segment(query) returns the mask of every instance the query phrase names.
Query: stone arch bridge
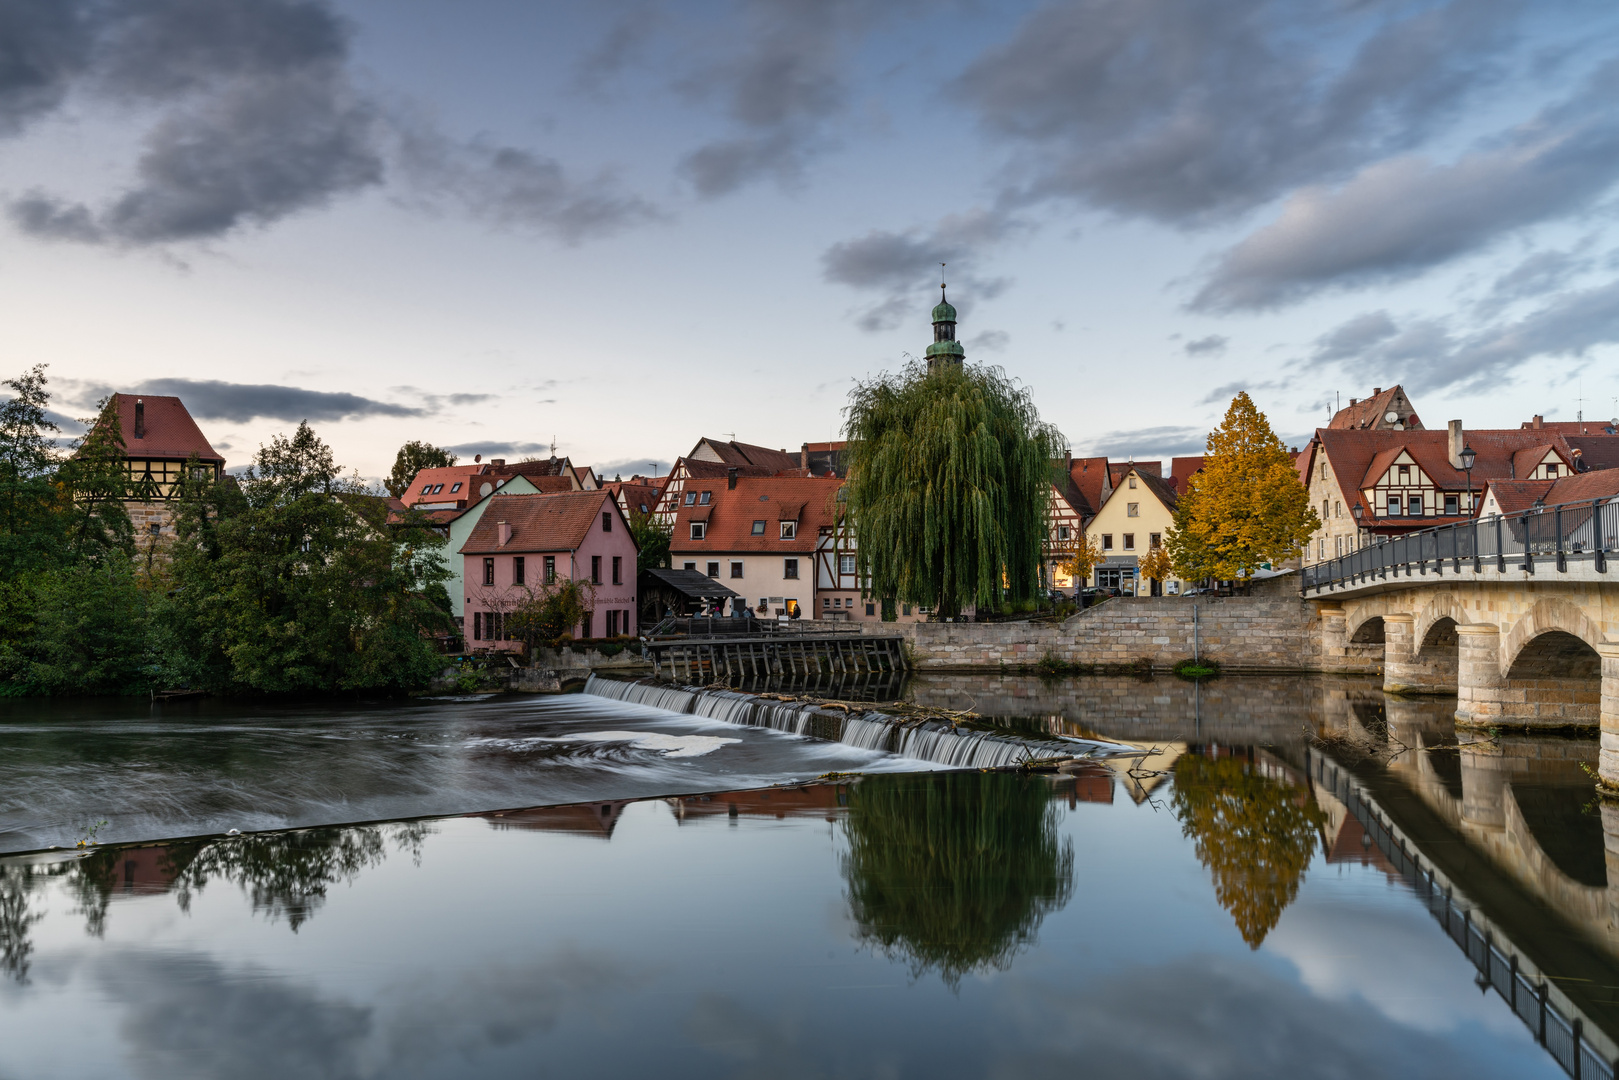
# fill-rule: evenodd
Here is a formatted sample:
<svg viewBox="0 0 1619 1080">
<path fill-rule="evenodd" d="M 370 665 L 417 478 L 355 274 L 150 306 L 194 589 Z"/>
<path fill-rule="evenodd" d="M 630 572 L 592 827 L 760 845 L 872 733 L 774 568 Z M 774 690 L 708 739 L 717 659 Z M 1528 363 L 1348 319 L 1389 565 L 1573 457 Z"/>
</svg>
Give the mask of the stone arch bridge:
<svg viewBox="0 0 1619 1080">
<path fill-rule="evenodd" d="M 1396 694 L 1456 694 L 1456 721 L 1464 727 L 1530 729 L 1601 729 L 1600 774 L 1605 785 L 1619 792 L 1619 564 L 1610 568 L 1603 549 L 1561 552 L 1537 559 L 1531 554 L 1475 556 L 1466 551 L 1426 551 L 1413 545 L 1411 553 L 1430 557 L 1392 561 L 1370 569 L 1344 561 L 1337 574 L 1312 566 L 1304 576 L 1304 597 L 1318 608 L 1323 666 L 1328 670 L 1362 670 L 1380 656 L 1385 690 Z"/>
</svg>

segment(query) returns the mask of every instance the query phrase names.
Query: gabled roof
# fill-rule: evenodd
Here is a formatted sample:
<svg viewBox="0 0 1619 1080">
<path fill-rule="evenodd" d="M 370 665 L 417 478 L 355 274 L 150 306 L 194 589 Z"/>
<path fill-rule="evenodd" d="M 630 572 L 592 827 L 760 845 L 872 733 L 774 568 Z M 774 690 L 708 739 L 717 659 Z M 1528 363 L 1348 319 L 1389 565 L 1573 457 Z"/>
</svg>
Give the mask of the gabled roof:
<svg viewBox="0 0 1619 1080">
<path fill-rule="evenodd" d="M 1194 474 L 1202 469 L 1204 465 L 1204 455 L 1173 457 L 1171 461 L 1169 481 L 1177 494 L 1184 494 L 1186 490 L 1186 481 Z"/>
<path fill-rule="evenodd" d="M 1139 462 L 1134 469 L 1128 470 L 1119 477 L 1120 483 L 1112 489 L 1102 506 L 1115 497 L 1127 497 L 1132 489 L 1123 483 L 1131 471 L 1138 477 L 1143 488 L 1151 493 L 1166 509 L 1173 511 L 1178 500 L 1176 492 L 1169 482 L 1154 472 L 1143 472 Z M 1098 507 L 1099 512 L 1103 507 Z"/>
<path fill-rule="evenodd" d="M 494 495 L 460 551 L 464 554 L 477 554 L 573 551 L 580 546 L 590 530 L 598 525 L 601 513 L 608 506 L 622 523 L 616 501 L 605 490 L 595 490 L 541 495 Z M 499 544 L 499 525 L 503 521 L 511 527 L 511 539 L 503 546 Z"/>
<path fill-rule="evenodd" d="M 647 513 L 652 511 L 662 494 L 663 486 L 649 483 L 638 483 L 631 481 L 614 481 L 603 485 L 604 489 L 613 494 L 628 511 Z"/>
<path fill-rule="evenodd" d="M 1114 487 L 1133 469 L 1139 475 L 1161 476 L 1161 462 L 1139 462 L 1128 461 L 1124 462 L 1108 462 L 1108 468 Z"/>
<path fill-rule="evenodd" d="M 716 460 L 725 465 L 762 467 L 772 473 L 801 467 L 800 456 L 786 451 L 733 441 L 723 441 L 704 437 L 686 457 L 702 460 Z"/>
<path fill-rule="evenodd" d="M 840 509 L 835 497 L 843 482 L 837 478 L 790 476 L 740 477 L 734 490 L 722 483 L 713 488 L 710 505 L 679 506 L 670 546 L 672 554 L 747 552 L 802 554 L 814 551 L 821 527 L 835 527 Z M 797 521 L 796 536 L 790 540 L 781 540 L 779 521 Z M 689 526 L 694 520 L 707 522 L 705 539 L 691 540 Z M 753 535 L 752 527 L 755 520 L 765 521 L 763 535 Z"/>
<path fill-rule="evenodd" d="M 655 568 L 642 571 L 642 577 L 648 577 L 692 599 L 721 599 L 739 597 L 737 593 L 728 587 L 698 571 L 679 569 Z"/>
<path fill-rule="evenodd" d="M 1562 442 L 1570 448 L 1570 453 L 1578 452 L 1577 459 L 1585 469 L 1601 470 L 1619 467 L 1619 436 L 1595 434 L 1591 435 L 1567 435 L 1562 438 Z"/>
<path fill-rule="evenodd" d="M 469 464 L 425 469 L 418 472 L 400 498 L 408 506 L 419 504 L 455 503 L 463 508 L 475 497 L 473 477 L 482 472 L 483 466 L 475 464 Z M 444 489 L 436 494 L 426 489 L 435 488 L 442 484 Z M 450 489 L 457 483 L 461 484 L 460 490 L 455 492 Z"/>
<path fill-rule="evenodd" d="M 1504 514 L 1510 514 L 1526 510 L 1545 497 L 1556 482 L 1551 480 L 1526 481 L 1522 480 L 1496 480 L 1489 482 L 1488 492 L 1493 493 L 1496 503 Z"/>
<path fill-rule="evenodd" d="M 1110 485 L 1108 463 L 1106 457 L 1075 458 L 1069 469 L 1069 475 L 1079 501 L 1067 492 L 1063 492 L 1073 506 L 1084 517 L 1094 516 L 1105 499 L 1105 494 Z"/>
<path fill-rule="evenodd" d="M 678 460 L 676 466 L 684 466 L 686 474 L 692 478 L 711 479 L 715 478 L 724 479 L 732 467 L 737 468 L 739 476 L 765 477 L 774 475 L 774 471 L 766 467 L 743 464 L 733 466 L 725 463 L 687 457 Z"/>
<path fill-rule="evenodd" d="M 1545 501 L 1546 505 L 1583 502 L 1589 500 L 1619 497 L 1619 470 L 1608 469 L 1561 477 L 1553 482 Z"/>
<path fill-rule="evenodd" d="M 1391 411 L 1399 412 L 1398 401 L 1403 398 L 1409 406 L 1409 399 L 1405 397 L 1402 385 L 1396 385 L 1385 390 L 1380 388 L 1374 390 L 1373 396 L 1362 400 L 1357 400 L 1335 413 L 1328 424 L 1329 429 L 1348 430 L 1375 430 L 1383 426 L 1385 414 Z M 1420 419 L 1414 414 L 1414 405 L 1412 411 L 1403 418 L 1406 430 L 1423 430 Z"/>
<path fill-rule="evenodd" d="M 203 461 L 223 464 L 224 460 L 212 447 L 178 396 L 134 395 L 119 393 L 112 395 L 127 456 L 133 458 L 150 457 L 154 458 L 185 459 L 194 453 Z M 143 403 L 143 438 L 135 438 L 135 406 L 138 401 Z"/>
<path fill-rule="evenodd" d="M 1584 435 L 1599 436 L 1619 434 L 1619 420 L 1601 420 L 1549 421 L 1539 420 L 1522 422 L 1519 429 L 1529 429 L 1564 435 Z"/>
<path fill-rule="evenodd" d="M 1542 442 L 1518 451 L 1512 455 L 1512 478 L 1526 478 L 1538 468 L 1549 454 L 1556 452 L 1556 448 L 1549 443 Z M 1569 463 L 1565 455 L 1558 454 L 1559 459 L 1564 465 Z"/>
</svg>

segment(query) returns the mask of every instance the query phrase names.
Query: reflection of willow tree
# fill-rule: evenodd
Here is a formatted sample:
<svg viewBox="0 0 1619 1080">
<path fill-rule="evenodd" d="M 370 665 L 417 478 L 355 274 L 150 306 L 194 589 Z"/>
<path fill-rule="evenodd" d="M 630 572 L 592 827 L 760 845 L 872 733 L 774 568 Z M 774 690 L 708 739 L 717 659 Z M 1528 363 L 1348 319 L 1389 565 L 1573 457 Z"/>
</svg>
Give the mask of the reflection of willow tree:
<svg viewBox="0 0 1619 1080">
<path fill-rule="evenodd" d="M 1211 870 L 1218 902 L 1230 912 L 1244 940 L 1256 950 L 1295 897 L 1316 846 L 1318 830 L 1326 819 L 1306 789 L 1286 785 L 1258 775 L 1247 761 L 1236 758 L 1213 759 L 1187 753 L 1174 766 L 1174 808 L 1186 836 L 1195 840 L 1197 859 Z"/>
<path fill-rule="evenodd" d="M 388 841 L 420 862 L 421 843 L 433 826 L 421 822 L 386 826 L 314 829 L 164 845 L 156 867 L 182 909 L 188 911 L 193 898 L 215 879 L 232 883 L 244 890 L 255 912 L 266 913 L 272 921 L 285 917 L 294 933 L 322 905 L 332 884 L 353 881 L 361 871 L 380 865 L 386 857 Z M 36 864 L 16 862 L 0 863 L 0 973 L 21 983 L 27 980 L 33 952 L 30 930 L 46 913 L 33 902 L 53 882 L 59 882 L 65 896 L 73 902 L 73 913 L 84 915 L 86 932 L 99 938 L 105 932 L 109 904 L 122 891 L 118 871 L 130 847 L 98 847 L 61 862 Z"/>
<path fill-rule="evenodd" d="M 905 958 L 915 976 L 934 968 L 953 987 L 968 971 L 1008 967 L 1020 946 L 1031 940 L 1046 913 L 1061 908 L 1072 895 L 1074 858 L 1071 844 L 1056 837 L 1056 815 L 1045 783 L 1012 774 L 957 773 L 941 775 L 866 777 L 854 788 L 845 825 L 850 849 L 843 860 L 851 912 L 865 941 L 892 958 Z"/>
</svg>

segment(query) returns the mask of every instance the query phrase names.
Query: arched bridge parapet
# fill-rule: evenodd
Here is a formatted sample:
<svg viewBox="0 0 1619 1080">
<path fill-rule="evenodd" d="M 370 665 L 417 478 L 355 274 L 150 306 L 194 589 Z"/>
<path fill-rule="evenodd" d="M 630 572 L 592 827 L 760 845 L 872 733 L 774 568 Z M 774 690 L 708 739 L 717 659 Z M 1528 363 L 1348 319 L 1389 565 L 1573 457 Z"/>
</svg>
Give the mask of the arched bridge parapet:
<svg viewBox="0 0 1619 1080">
<path fill-rule="evenodd" d="M 1502 674 L 1508 673 L 1531 642 L 1549 632 L 1560 631 L 1579 639 L 1594 651 L 1608 640 L 1602 625 L 1591 618 L 1581 606 L 1561 597 L 1548 597 L 1537 601 L 1508 627 L 1502 624 L 1501 652 Z"/>
</svg>

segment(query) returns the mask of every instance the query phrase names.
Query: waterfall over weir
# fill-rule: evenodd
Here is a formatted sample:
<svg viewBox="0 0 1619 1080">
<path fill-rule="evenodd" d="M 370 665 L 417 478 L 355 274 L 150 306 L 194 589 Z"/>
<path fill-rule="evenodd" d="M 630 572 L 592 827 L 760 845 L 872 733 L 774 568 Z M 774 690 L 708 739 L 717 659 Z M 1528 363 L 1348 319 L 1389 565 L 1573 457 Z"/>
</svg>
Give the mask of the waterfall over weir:
<svg viewBox="0 0 1619 1080">
<path fill-rule="evenodd" d="M 795 735 L 810 736 L 958 768 L 990 768 L 1015 765 L 1029 757 L 1079 757 L 1100 758 L 1141 754 L 1141 749 L 1126 744 L 1068 737 L 1046 740 L 1034 740 L 957 727 L 942 721 L 906 721 L 874 711 L 848 716 L 807 703 L 773 702 L 733 691 L 675 687 L 645 682 L 626 682 L 590 675 L 585 693 L 713 719 L 742 726 L 765 727 Z"/>
</svg>

